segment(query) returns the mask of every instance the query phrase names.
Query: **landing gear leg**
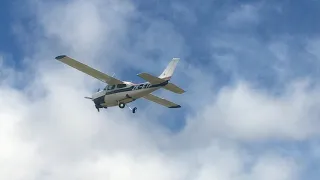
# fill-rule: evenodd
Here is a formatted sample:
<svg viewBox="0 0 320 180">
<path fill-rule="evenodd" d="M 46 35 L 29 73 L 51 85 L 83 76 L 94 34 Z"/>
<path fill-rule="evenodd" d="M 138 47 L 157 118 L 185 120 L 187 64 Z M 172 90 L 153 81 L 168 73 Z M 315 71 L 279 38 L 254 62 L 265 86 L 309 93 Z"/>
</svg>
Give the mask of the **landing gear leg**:
<svg viewBox="0 0 320 180">
<path fill-rule="evenodd" d="M 106 109 L 108 108 L 106 106 L 96 105 L 95 104 L 95 107 L 99 113 L 101 111 L 99 110 L 103 108 Z"/>
<path fill-rule="evenodd" d="M 131 113 L 136 113 L 137 109 L 137 107 L 131 108 L 130 106 L 129 109 L 133 112 Z"/>
<path fill-rule="evenodd" d="M 134 107 L 132 111 L 134 114 L 136 112 L 137 108 L 138 107 Z"/>
<path fill-rule="evenodd" d="M 132 113 L 136 113 L 137 109 L 137 107 L 132 108 L 128 106 L 129 108 L 132 112 Z M 129 95 L 127 94 L 126 93 L 126 97 L 132 99 L 133 101 L 137 100 L 135 99 Z"/>
</svg>

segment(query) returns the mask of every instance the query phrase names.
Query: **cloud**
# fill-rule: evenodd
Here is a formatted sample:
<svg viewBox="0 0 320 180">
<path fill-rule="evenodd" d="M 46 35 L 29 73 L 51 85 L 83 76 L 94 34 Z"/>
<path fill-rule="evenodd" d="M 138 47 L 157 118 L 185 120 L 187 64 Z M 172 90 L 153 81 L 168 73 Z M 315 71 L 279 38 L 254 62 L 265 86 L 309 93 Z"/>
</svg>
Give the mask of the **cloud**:
<svg viewBox="0 0 320 180">
<path fill-rule="evenodd" d="M 173 9 L 174 13 L 174 17 L 186 23 L 195 24 L 197 22 L 197 18 L 194 11 L 190 10 L 190 8 L 185 5 L 181 3 L 173 2 L 171 5 Z"/>
<path fill-rule="evenodd" d="M 286 180 L 292 179 L 296 179 L 297 177 L 296 175 L 298 174 L 297 167 L 298 167 L 296 163 L 292 162 L 293 161 L 289 159 L 285 160 L 276 156 L 271 155 L 267 155 L 265 156 L 260 158 L 253 168 L 252 169 L 252 174 L 251 174 L 249 179 L 262 179 L 260 180 L 271 179 L 279 180 L 288 179 Z"/>
<path fill-rule="evenodd" d="M 241 4 L 241 5 L 231 12 L 229 12 L 226 18 L 226 23 L 233 27 L 246 26 L 249 24 L 255 24 L 259 22 L 259 15 L 258 10 L 259 12 L 259 7 L 258 5 L 248 4 Z"/>
<path fill-rule="evenodd" d="M 319 129 L 317 128 L 320 123 L 318 119 L 319 115 L 319 101 L 317 100 L 319 96 L 318 87 L 310 88 L 308 82 L 302 82 L 287 86 L 286 91 L 279 96 L 273 95 L 252 86 L 245 82 L 240 82 L 233 86 L 224 88 L 216 95 L 214 100 L 194 117 L 189 118 L 190 123 L 188 128 L 190 132 L 201 131 L 199 138 L 220 136 L 242 140 L 253 140 L 258 141 L 270 139 L 281 139 L 298 140 L 307 139 L 319 135 Z"/>
<path fill-rule="evenodd" d="M 187 86 L 189 96 L 178 97 L 179 102 L 184 102 L 187 112 L 181 116 L 187 116 L 187 126 L 180 132 L 173 134 L 165 128 L 153 122 L 160 110 L 150 108 L 148 112 L 140 111 L 134 116 L 126 109 L 113 108 L 97 113 L 92 102 L 82 98 L 91 94 L 96 84 L 95 80 L 54 60 L 55 55 L 70 54 L 77 59 L 107 72 L 113 69 L 122 72 L 131 66 L 138 69 L 146 68 L 152 71 L 163 65 L 174 55 L 187 56 L 185 41 L 182 35 L 176 31 L 173 24 L 165 20 L 145 18 L 131 1 L 105 1 L 95 0 L 91 1 L 73 0 L 68 3 L 61 1 L 54 2 L 40 1 L 32 1 L 36 28 L 31 43 L 21 45 L 25 47 L 31 44 L 36 51 L 26 54 L 25 61 L 29 64 L 22 73 L 3 64 L 1 68 L 7 75 L 1 76 L 0 99 L 0 179 L 114 179 L 190 179 L 195 180 L 218 179 L 222 180 L 237 179 L 264 179 L 268 177 L 279 180 L 294 179 L 298 175 L 299 163 L 292 157 L 284 155 L 270 147 L 252 156 L 250 149 L 243 146 L 242 142 L 246 140 L 258 140 L 262 142 L 267 139 L 305 139 L 318 135 L 318 98 L 317 88 L 310 88 L 308 83 L 289 86 L 283 94 L 274 96 L 262 90 L 253 88 L 249 82 L 240 81 L 233 86 L 222 88 L 218 94 L 214 94 L 215 78 L 208 72 L 202 69 L 204 65 L 195 66 L 186 62 L 176 77 L 177 81 Z M 11 85 L 20 77 L 12 76 L 21 73 L 23 77 L 28 77 L 32 71 L 32 78 L 28 78 L 27 86 L 19 89 Z M 247 49 L 239 44 L 238 48 L 250 52 L 257 42 L 248 40 L 253 43 Z M 142 20 L 146 25 L 132 23 L 137 19 Z M 224 46 L 223 38 L 217 46 Z"/>
<path fill-rule="evenodd" d="M 32 178 L 34 174 L 38 169 L 39 160 L 37 155 L 36 150 L 37 145 L 28 139 L 24 139 L 24 134 L 19 124 L 24 120 L 26 120 L 26 114 L 28 110 L 25 105 L 29 103 L 28 102 L 21 92 L 19 92 L 11 88 L 1 85 L 0 94 L 0 147 L 1 145 L 0 152 L 0 178 L 11 179 Z"/>
<path fill-rule="evenodd" d="M 311 39 L 307 41 L 306 50 L 311 54 L 315 56 L 318 61 L 319 61 L 320 57 L 319 49 L 320 45 L 320 39 L 318 38 L 314 38 L 316 39 Z"/>
</svg>

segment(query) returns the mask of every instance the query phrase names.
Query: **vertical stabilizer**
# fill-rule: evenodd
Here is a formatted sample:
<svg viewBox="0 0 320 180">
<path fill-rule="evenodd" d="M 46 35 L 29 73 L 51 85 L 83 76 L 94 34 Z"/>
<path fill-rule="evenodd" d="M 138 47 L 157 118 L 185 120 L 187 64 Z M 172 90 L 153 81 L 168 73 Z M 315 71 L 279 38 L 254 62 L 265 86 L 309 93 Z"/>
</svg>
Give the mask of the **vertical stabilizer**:
<svg viewBox="0 0 320 180">
<path fill-rule="evenodd" d="M 163 72 L 159 77 L 159 78 L 168 80 L 171 79 L 172 76 L 174 72 L 178 62 L 179 62 L 180 58 L 173 58 L 167 66 L 165 70 Z"/>
</svg>

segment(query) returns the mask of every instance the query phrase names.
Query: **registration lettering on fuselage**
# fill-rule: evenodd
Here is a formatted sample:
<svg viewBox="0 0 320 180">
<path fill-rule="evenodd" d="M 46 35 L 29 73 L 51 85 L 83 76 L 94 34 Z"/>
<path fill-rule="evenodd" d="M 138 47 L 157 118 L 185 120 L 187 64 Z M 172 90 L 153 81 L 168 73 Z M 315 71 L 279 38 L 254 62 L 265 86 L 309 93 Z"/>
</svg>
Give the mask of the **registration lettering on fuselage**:
<svg viewBox="0 0 320 180">
<path fill-rule="evenodd" d="M 135 85 L 132 90 L 136 90 L 145 89 L 149 88 L 151 85 L 150 83 L 142 83 L 144 84 Z"/>
</svg>

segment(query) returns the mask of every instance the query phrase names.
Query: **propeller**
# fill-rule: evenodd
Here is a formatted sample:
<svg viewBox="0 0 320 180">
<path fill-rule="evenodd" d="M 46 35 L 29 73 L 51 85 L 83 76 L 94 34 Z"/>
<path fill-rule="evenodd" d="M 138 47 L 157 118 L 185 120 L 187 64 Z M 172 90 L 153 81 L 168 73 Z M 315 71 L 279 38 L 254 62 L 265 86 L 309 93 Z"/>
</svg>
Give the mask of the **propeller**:
<svg viewBox="0 0 320 180">
<path fill-rule="evenodd" d="M 99 109 L 100 109 L 96 104 L 95 107 L 99 113 Z M 93 98 L 91 97 L 84 97 L 84 98 L 93 100 Z"/>
<path fill-rule="evenodd" d="M 99 109 L 100 109 L 96 104 L 95 106 L 96 108 L 99 113 Z"/>
<path fill-rule="evenodd" d="M 96 104 L 95 103 L 95 108 L 96 108 L 99 113 L 101 111 L 99 109 L 101 108 Z M 91 97 L 87 97 L 87 96 L 83 98 L 93 100 L 93 98 Z M 98 88 L 97 91 L 98 93 L 100 90 L 100 88 Z"/>
</svg>

